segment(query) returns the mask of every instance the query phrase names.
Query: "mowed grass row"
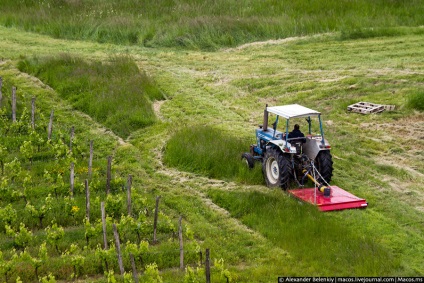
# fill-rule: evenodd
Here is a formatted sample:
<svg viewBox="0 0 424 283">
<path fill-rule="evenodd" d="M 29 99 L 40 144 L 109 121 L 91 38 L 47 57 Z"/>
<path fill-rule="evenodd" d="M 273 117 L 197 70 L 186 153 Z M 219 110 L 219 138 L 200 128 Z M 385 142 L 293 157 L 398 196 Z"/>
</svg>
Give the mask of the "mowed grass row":
<svg viewBox="0 0 424 283">
<path fill-rule="evenodd" d="M 387 248 L 380 244 L 378 238 L 365 232 L 361 227 L 355 226 L 350 227 L 332 215 L 320 212 L 315 207 L 301 203 L 278 192 L 272 193 L 264 193 L 256 191 L 250 192 L 211 190 L 207 192 L 214 202 L 228 210 L 232 216 L 241 220 L 246 226 L 258 231 L 278 247 L 288 251 L 293 256 L 294 260 L 304 264 L 305 268 L 301 274 L 305 274 L 317 276 L 350 276 L 354 274 L 361 274 L 361 276 L 393 276 L 402 272 L 399 258 L 393 256 Z M 355 213 L 362 213 L 360 210 Z"/>
<path fill-rule="evenodd" d="M 48 34 L 57 38 L 80 39 L 123 44 L 136 44 L 146 46 L 178 46 L 188 48 L 215 49 L 225 46 L 235 46 L 247 42 L 329 32 L 340 32 L 341 38 L 356 38 L 398 34 L 403 32 L 396 27 L 405 26 L 419 26 L 424 24 L 424 7 L 420 0 L 408 1 L 350 1 L 346 0 L 340 1 L 281 1 L 277 0 L 253 1 L 220 0 L 211 2 L 197 0 L 173 1 L 171 0 L 161 1 L 160 5 L 154 0 L 138 0 L 116 1 L 109 0 L 93 1 L 57 1 L 53 0 L 35 1 L 21 1 L 3 0 L 0 9 L 0 23 L 7 27 L 17 27 L 29 31 Z"/>
<path fill-rule="evenodd" d="M 132 58 L 128 56 L 119 56 L 111 57 L 109 62 L 94 61 L 90 62 L 69 54 L 42 58 L 34 57 L 21 60 L 18 65 L 20 70 L 28 73 L 39 78 L 46 84 L 55 89 L 62 97 L 70 102 L 74 108 L 89 115 L 97 121 L 110 129 L 119 136 L 126 137 L 136 130 L 153 124 L 156 120 L 152 106 L 152 100 L 163 100 L 163 95 L 154 82 L 144 71 L 139 69 Z"/>
<path fill-rule="evenodd" d="M 233 213 L 245 208 L 251 206 L 255 206 L 257 202 L 259 204 L 258 206 L 271 213 L 265 215 L 263 214 L 258 214 L 258 219 L 254 219 L 247 221 L 248 220 L 243 220 L 243 223 L 248 223 L 247 225 L 250 227 L 258 227 L 257 229 L 262 233 L 266 234 L 267 238 L 273 235 L 278 235 L 274 237 L 274 242 L 278 243 L 276 238 L 282 233 L 286 233 L 283 231 L 279 231 L 287 228 L 287 225 L 271 223 L 263 220 L 271 217 L 268 215 L 273 215 L 274 210 L 268 207 L 260 202 L 260 198 L 263 196 L 259 192 L 259 194 L 249 198 L 245 197 L 241 197 L 244 202 L 245 203 L 241 204 L 239 209 L 230 205 L 226 205 L 225 201 L 219 200 L 219 198 L 211 194 L 209 196 L 217 203 L 228 209 L 229 211 L 239 219 L 243 219 L 243 212 L 237 215 Z M 335 228 L 331 227 L 331 229 L 324 231 L 319 230 L 318 227 L 315 227 L 311 230 L 304 228 L 306 227 L 298 226 L 302 224 L 297 225 L 292 224 L 293 229 L 299 228 L 299 231 L 290 231 L 295 235 L 299 236 L 299 234 L 295 234 L 302 232 L 306 233 L 309 231 L 318 231 L 313 234 L 323 234 L 318 232 L 328 232 L 328 237 L 335 235 L 335 239 L 339 232 L 344 236 L 344 232 L 350 240 L 354 238 L 354 232 L 344 229 L 339 229 L 340 224 L 334 225 L 337 227 Z M 355 269 L 353 270 L 362 270 L 363 272 L 367 272 L 371 269 L 366 268 L 362 265 L 358 263 L 356 259 L 352 256 L 350 251 L 355 250 L 353 251 L 357 251 L 351 247 L 358 247 L 352 244 L 345 250 L 341 248 L 337 247 L 336 250 L 342 253 L 329 253 L 334 257 L 335 254 L 339 255 L 342 254 L 343 256 L 342 262 L 346 262 L 345 258 L 346 259 L 352 259 L 354 263 Z M 301 258 L 302 255 L 306 257 L 305 260 L 306 262 L 308 260 L 307 255 L 312 244 L 318 245 L 322 243 L 319 241 L 310 241 L 304 242 L 300 241 L 297 248 L 294 244 L 292 247 L 296 250 L 293 252 L 296 258 Z M 387 266 L 383 265 L 378 266 L 376 261 L 371 260 L 370 264 L 372 267 L 375 263 L 376 268 L 383 273 L 387 272 L 387 274 L 394 274 L 388 272 L 389 268 L 393 266 L 393 270 L 398 271 L 402 274 L 402 270 L 398 266 L 397 259 L 389 263 Z M 390 261 L 393 259 L 391 255 L 385 249 L 381 247 L 378 244 L 374 246 L 371 245 L 371 249 L 374 249 L 378 255 L 381 255 L 380 259 Z M 243 144 L 243 150 L 235 150 L 237 155 L 234 159 L 235 160 L 239 161 L 239 156 L 240 152 L 245 151 L 248 147 L 249 143 L 242 142 Z M 322 266 L 320 270 L 324 275 L 326 271 L 325 267 L 330 266 L 332 267 L 330 261 L 330 265 L 328 259 L 322 259 L 323 264 L 324 268 Z M 271 204 L 277 207 L 279 207 L 286 204 L 286 203 L 278 201 L 278 196 L 275 201 L 271 201 Z M 154 187 L 160 187 L 160 189 L 164 191 L 169 189 L 164 184 L 158 180 L 158 185 Z M 313 258 L 315 261 L 312 260 L 313 270 L 317 270 L 318 263 L 316 261 L 317 255 L 314 255 Z M 277 217 L 273 220 L 277 223 L 283 218 L 287 215 L 280 215 L 282 214 L 277 213 Z M 398 253 L 403 253 L 405 250 L 399 247 L 397 242 L 392 245 L 393 249 L 402 250 Z M 366 242 L 369 240 L 376 240 L 377 242 L 382 239 L 376 239 L 370 236 L 366 236 L 365 238 L 360 238 Z M 235 249 L 244 250 L 246 246 L 241 244 L 240 246 L 236 246 L 231 249 L 237 250 Z M 191 210 L 190 205 L 185 206 L 181 207 L 180 211 Z M 331 225 L 331 221 L 327 222 L 321 219 L 318 219 L 317 222 L 326 224 L 330 223 L 329 227 L 330 226 L 335 226 Z M 354 172 L 359 174 L 355 168 L 349 169 L 349 172 L 346 172 L 346 176 L 349 173 Z M 296 98 L 301 98 L 312 97 L 308 94 L 304 94 L 301 96 L 296 96 Z M 312 96 L 313 99 L 318 101 L 318 100 L 324 98 L 321 96 Z M 235 139 L 234 137 L 230 137 L 230 134 L 227 133 L 223 135 L 231 140 Z M 261 221 L 266 223 L 266 227 L 262 227 L 257 223 Z M 209 141 L 214 139 L 221 137 L 214 135 L 209 137 Z M 190 143 L 195 143 L 193 139 L 183 145 L 189 147 Z M 337 264 L 337 268 L 346 268 L 345 264 Z M 279 245 L 283 246 L 284 239 L 280 238 L 278 244 Z M 393 230 L 382 231 L 382 234 L 390 234 Z M 352 159 L 352 163 L 351 161 L 350 164 L 353 168 L 353 164 L 357 164 L 357 160 Z M 347 135 L 351 134 L 350 127 L 345 129 Z M 410 243 L 416 243 L 412 240 L 416 240 L 416 238 L 411 238 L 409 239 L 405 237 L 405 240 L 411 240 Z M 292 264 L 294 269 L 300 269 L 297 264 Z M 266 229 L 273 229 L 270 227 L 279 227 L 273 231 L 269 231 Z M 229 201 L 235 198 L 233 195 L 228 196 Z M 326 105 L 334 105 L 330 101 L 326 101 Z M 370 210 L 362 211 L 361 215 L 366 213 L 372 210 L 368 209 Z M 309 218 L 300 214 L 300 218 L 309 219 Z M 349 190 L 353 188 L 349 186 L 342 186 Z M 323 251 L 322 257 L 326 257 L 326 251 Z M 326 64 L 327 68 L 332 68 L 331 64 Z M 342 241 L 340 242 L 336 242 L 338 247 L 340 243 L 346 244 Z M 353 179 L 350 175 L 346 180 L 350 180 Z M 263 93 L 265 98 L 267 93 L 265 90 Z M 387 215 L 388 211 L 383 211 L 384 215 Z M 231 73 L 237 73 L 232 68 Z M 193 188 L 201 190 L 200 186 Z M 227 198 L 227 196 L 224 192 L 223 198 Z M 389 207 L 390 211 L 394 209 L 393 205 L 392 207 Z M 306 250 L 303 254 L 301 251 L 300 253 L 301 249 Z M 384 56 L 384 61 L 386 61 L 388 57 Z M 290 239 L 294 238 L 289 235 L 287 238 Z M 348 270 L 352 270 L 352 266 L 351 268 L 349 264 Z M 311 62 L 313 59 L 309 58 L 308 62 Z M 184 65 L 183 63 L 179 63 L 178 66 Z M 371 156 L 371 153 L 367 152 L 368 153 L 368 157 Z M 305 221 L 305 224 L 307 224 L 311 221 Z M 235 239 L 231 236 L 229 236 L 230 239 Z M 328 238 L 322 238 L 319 240 L 324 239 L 328 240 Z M 306 243 L 310 243 L 309 246 L 304 244 Z M 366 256 L 371 254 L 361 254 Z M 326 273 L 333 275 L 331 272 Z M 222 151 L 218 146 L 218 150 Z M 350 219 L 349 223 L 353 223 Z M 314 52 L 309 52 L 308 55 Z M 325 55 L 320 57 L 325 58 Z M 297 92 L 297 89 L 292 91 Z M 418 269 L 417 274 L 420 270 L 422 269 Z M 235 196 L 239 197 L 236 193 Z M 406 274 L 412 274 L 410 273 L 403 273 Z M 299 49 L 299 46 L 295 47 Z M 257 64 L 256 60 L 254 64 Z M 248 72 L 251 72 L 250 68 Z M 341 176 L 338 173 L 337 176 Z M 288 204 L 287 207 L 291 207 Z M 387 208 L 381 208 L 382 210 Z M 280 213 L 288 212 L 284 211 Z M 340 223 L 344 223 L 341 220 Z M 289 222 L 283 222 L 287 224 Z M 358 224 L 359 227 L 362 224 Z M 207 224 L 206 227 L 210 227 Z M 358 233 L 357 235 L 363 235 Z M 386 238 L 382 240 L 387 240 L 387 238 Z M 191 85 L 192 81 L 189 82 Z M 404 64 L 407 66 L 409 64 Z M 346 215 L 345 213 L 341 215 Z M 214 220 L 212 219 L 211 223 Z M 368 245 L 363 245 L 366 246 L 368 247 Z M 404 229 L 403 227 L 400 229 Z M 300 251 L 296 251 L 298 249 Z M 282 85 L 282 83 L 279 84 Z M 345 109 L 345 107 L 342 108 Z M 219 144 L 219 142 L 216 143 Z M 198 213 L 201 214 L 201 212 Z M 347 253 L 347 255 L 344 254 Z M 168 201 L 171 202 L 173 201 Z"/>
<path fill-rule="evenodd" d="M 294 275 L 309 274 L 317 276 L 346 276 L 359 273 L 363 276 L 392 276 L 398 274 L 406 274 L 415 275 L 420 274 L 420 270 L 404 266 L 404 259 L 409 255 L 396 255 L 392 245 L 383 244 L 385 236 L 369 232 L 367 225 L 358 225 L 350 218 L 368 218 L 367 211 L 351 211 L 338 214 L 323 213 L 318 210 L 314 206 L 300 203 L 279 190 L 261 192 L 256 190 L 248 191 L 231 191 L 211 189 L 206 192 L 213 202 L 229 211 L 232 217 L 237 218 L 250 228 L 260 233 L 279 248 L 288 251 L 294 261 L 300 261 L 302 266 L 292 270 Z M 248 140 L 235 137 L 224 130 L 205 126 L 195 126 L 177 131 L 167 143 L 164 160 L 167 165 L 175 167 L 179 169 L 202 174 L 209 177 L 233 181 L 244 184 L 263 184 L 263 178 L 259 162 L 253 170 L 249 170 L 240 160 L 240 154 L 249 145 Z M 352 186 L 351 181 L 345 181 L 350 185 L 345 185 L 353 192 L 358 194 L 358 186 Z M 378 200 L 368 194 L 373 207 L 378 207 Z M 395 232 L 393 236 L 400 241 L 406 240 Z M 383 229 L 385 233 L 391 230 L 387 227 Z M 409 250 L 403 245 L 401 249 Z M 345 224 L 352 222 L 351 226 Z M 361 191 L 360 195 L 366 193 Z M 360 161 L 356 160 L 352 164 Z"/>
<path fill-rule="evenodd" d="M 402 146 L 402 142 L 394 135 L 392 140 L 384 139 L 385 135 L 391 135 L 386 126 L 376 133 L 374 127 L 366 129 L 365 124 L 397 124 L 408 117 L 417 113 L 408 108 L 419 109 L 419 102 L 411 103 L 416 96 L 416 101 L 422 101 L 420 61 L 422 51 L 418 36 L 385 39 L 315 42 L 307 40 L 273 46 L 249 47 L 225 57 L 213 66 L 204 63 L 188 62 L 199 69 L 198 81 L 203 80 L 205 88 L 211 87 L 215 96 L 219 93 L 223 101 L 239 109 L 242 105 L 245 131 L 238 131 L 234 122 L 227 126 L 233 134 L 232 138 L 225 130 L 205 138 L 193 127 L 189 128 L 197 133 L 186 140 L 181 136 L 171 138 L 170 142 L 179 141 L 178 151 L 188 151 L 179 155 L 191 155 L 190 159 L 181 159 L 178 167 L 210 176 L 215 171 L 204 165 L 211 164 L 206 157 L 197 159 L 197 150 L 186 149 L 196 147 L 198 143 L 213 143 L 220 150 L 211 149 L 206 152 L 222 160 L 219 150 L 224 151 L 223 147 L 230 147 L 229 142 L 237 133 L 247 133 L 254 138 L 252 122 L 249 118 L 255 115 L 255 122 L 261 123 L 261 115 L 265 102 L 271 101 L 273 105 L 300 103 L 323 112 L 325 124 L 325 132 L 333 148 L 335 166 L 334 183 L 344 189 L 369 201 L 369 208 L 359 211 L 337 212 L 316 217 L 292 212 L 301 209 L 310 209 L 305 205 L 286 203 L 282 191 L 280 196 L 257 193 L 235 192 L 208 192 L 214 203 L 224 208 L 249 227 L 265 236 L 276 244 L 310 265 L 312 270 L 320 275 L 343 274 L 395 274 L 422 275 L 421 236 L 420 214 L 409 201 L 401 201 L 391 190 L 386 175 L 401 180 L 412 179 L 408 173 L 391 165 L 381 167 L 375 160 L 382 156 L 393 155 L 390 151 Z M 377 115 L 363 115 L 346 112 L 346 106 L 359 101 L 368 101 L 385 104 L 396 104 L 396 111 L 381 113 Z M 251 141 L 245 140 L 243 146 L 232 149 L 239 154 L 247 149 Z M 228 84 L 207 81 L 216 73 Z M 401 195 L 412 194 L 402 186 L 398 186 Z M 230 163 L 231 158 L 227 158 L 222 167 Z M 205 68 L 210 73 L 209 77 L 204 75 Z M 188 89 L 187 96 L 196 91 Z M 263 104 L 259 106 L 255 102 L 259 100 Z M 350 224 L 352 228 L 342 227 Z"/>
</svg>

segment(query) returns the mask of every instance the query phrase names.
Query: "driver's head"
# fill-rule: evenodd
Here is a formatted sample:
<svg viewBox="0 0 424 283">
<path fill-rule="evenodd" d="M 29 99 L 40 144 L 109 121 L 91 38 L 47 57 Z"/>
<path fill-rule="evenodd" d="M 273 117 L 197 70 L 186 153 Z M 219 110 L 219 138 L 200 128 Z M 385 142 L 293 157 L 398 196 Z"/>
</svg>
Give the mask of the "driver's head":
<svg viewBox="0 0 424 283">
<path fill-rule="evenodd" d="M 299 130 L 300 128 L 301 127 L 297 124 L 295 124 L 294 127 L 295 130 Z"/>
</svg>

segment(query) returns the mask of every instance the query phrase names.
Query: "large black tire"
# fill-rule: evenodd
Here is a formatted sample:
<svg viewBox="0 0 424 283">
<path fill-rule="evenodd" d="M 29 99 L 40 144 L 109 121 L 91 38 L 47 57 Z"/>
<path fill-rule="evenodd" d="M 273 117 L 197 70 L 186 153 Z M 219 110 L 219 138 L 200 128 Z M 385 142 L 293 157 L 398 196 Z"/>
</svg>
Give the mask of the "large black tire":
<svg viewBox="0 0 424 283">
<path fill-rule="evenodd" d="M 267 186 L 271 188 L 280 187 L 285 190 L 289 187 L 293 174 L 290 160 L 289 155 L 283 154 L 280 150 L 272 148 L 268 148 L 264 154 L 263 165 L 262 169 L 264 175 Z"/>
<path fill-rule="evenodd" d="M 250 169 L 254 168 L 254 160 L 253 156 L 249 153 L 243 153 L 241 159 L 242 157 L 242 161 L 244 161 L 248 167 Z"/>
<path fill-rule="evenodd" d="M 315 160 L 315 165 L 322 177 L 328 184 L 329 182 L 330 184 L 333 173 L 333 165 L 332 156 L 329 150 L 324 150 L 326 151 L 320 151 Z"/>
</svg>

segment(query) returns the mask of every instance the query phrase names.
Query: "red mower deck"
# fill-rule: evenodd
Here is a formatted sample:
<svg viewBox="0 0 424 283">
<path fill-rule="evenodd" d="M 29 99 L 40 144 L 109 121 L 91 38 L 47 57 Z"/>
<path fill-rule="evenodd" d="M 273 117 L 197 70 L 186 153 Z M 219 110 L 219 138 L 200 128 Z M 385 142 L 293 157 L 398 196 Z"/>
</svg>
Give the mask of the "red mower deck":
<svg viewBox="0 0 424 283">
<path fill-rule="evenodd" d="M 349 209 L 356 208 L 364 208 L 368 205 L 365 199 L 362 199 L 336 186 L 329 186 L 331 193 L 329 197 L 324 197 L 324 194 L 316 190 L 316 188 L 303 188 L 291 190 L 288 190 L 288 193 L 303 201 L 316 205 L 322 211 L 328 211 Z"/>
</svg>

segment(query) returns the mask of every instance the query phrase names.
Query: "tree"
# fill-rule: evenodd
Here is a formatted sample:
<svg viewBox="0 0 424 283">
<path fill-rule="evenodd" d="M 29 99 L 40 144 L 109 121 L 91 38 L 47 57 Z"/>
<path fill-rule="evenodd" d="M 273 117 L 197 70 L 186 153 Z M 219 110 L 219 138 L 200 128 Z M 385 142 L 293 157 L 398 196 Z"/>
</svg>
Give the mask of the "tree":
<svg viewBox="0 0 424 283">
<path fill-rule="evenodd" d="M 47 251 L 46 244 L 44 241 L 40 246 L 38 255 L 38 259 L 37 257 L 30 256 L 32 255 L 26 249 L 19 255 L 19 259 L 25 262 L 27 262 L 31 264 L 31 266 L 33 266 L 35 274 L 38 282 L 39 280 L 38 269 L 40 268 L 43 263 L 47 261 Z"/>
<path fill-rule="evenodd" d="M 205 275 L 204 274 L 204 269 L 202 268 L 197 267 L 196 270 L 195 270 L 189 266 L 186 266 L 185 270 L 184 283 L 198 283 L 202 282 L 201 279 L 203 279 Z"/>
<path fill-rule="evenodd" d="M 81 270 L 84 265 L 85 259 L 85 257 L 81 254 L 81 250 L 78 246 L 78 245 L 74 243 L 70 245 L 69 249 L 65 251 L 62 255 L 62 257 L 67 263 L 70 259 L 74 271 L 71 277 L 73 280 L 78 279 L 79 275 L 81 274 Z"/>
<path fill-rule="evenodd" d="M 56 280 L 54 276 L 50 273 L 48 275 L 41 278 L 40 283 L 56 283 Z"/>
<path fill-rule="evenodd" d="M 6 173 L 8 174 L 12 182 L 13 184 L 14 182 L 16 177 L 19 176 L 19 175 L 21 171 L 21 165 L 18 159 L 16 157 L 11 161 L 9 162 L 4 165 Z"/>
<path fill-rule="evenodd" d="M 125 253 L 129 255 L 131 254 L 140 261 L 140 264 L 143 264 L 143 260 L 142 255 L 148 252 L 149 248 L 149 243 L 146 241 L 141 241 L 139 245 L 133 243 L 127 242 L 125 246 Z"/>
<path fill-rule="evenodd" d="M 33 237 L 32 231 L 31 231 L 26 228 L 24 223 L 20 223 L 19 230 L 20 231 L 17 231 L 12 228 L 8 225 L 5 225 L 6 233 L 9 236 L 13 238 L 15 247 L 22 248 L 22 249 L 28 246 L 28 245 L 32 240 L 32 235 Z"/>
<path fill-rule="evenodd" d="M 34 144 L 37 148 L 37 152 L 40 152 L 40 148 L 45 144 L 45 140 L 40 136 L 42 135 L 38 134 L 35 130 L 32 130 L 30 133 L 29 138 L 33 145 Z"/>
<path fill-rule="evenodd" d="M 52 176 L 49 171 L 45 170 L 43 176 L 48 186 L 53 188 L 53 191 L 55 195 L 55 197 L 57 200 L 60 193 L 65 193 L 65 191 L 67 188 L 63 180 L 63 175 L 62 173 L 58 173 L 55 178 Z"/>
<path fill-rule="evenodd" d="M 122 239 L 124 243 L 125 240 L 129 240 L 130 235 L 134 232 L 135 234 L 136 232 L 138 227 L 138 223 L 130 216 L 125 215 L 121 215 L 121 218 L 117 226 L 120 232 L 120 236 Z"/>
<path fill-rule="evenodd" d="M 0 163 L 1 173 L 3 176 L 4 172 L 4 163 L 8 155 L 8 152 L 6 147 L 4 147 L 0 146 Z"/>
<path fill-rule="evenodd" d="M 11 204 L 9 204 L 3 208 L 0 208 L 0 218 L 3 222 L 3 224 L 7 224 L 7 225 L 11 226 L 16 222 L 17 218 L 17 213 L 15 209 L 13 208 Z"/>
<path fill-rule="evenodd" d="M 0 250 L 0 272 L 4 275 L 5 279 L 5 282 L 8 282 L 8 276 L 10 271 L 12 271 L 13 267 L 14 267 L 17 256 L 16 252 L 13 248 L 12 253 L 13 251 L 12 258 L 9 260 L 7 260 L 3 258 L 3 254 Z"/>
<path fill-rule="evenodd" d="M 35 152 L 35 150 L 32 142 L 30 141 L 24 141 L 20 148 L 20 151 L 23 156 L 30 161 L 31 167 L 32 165 L 32 160 L 34 156 Z"/>
<path fill-rule="evenodd" d="M 233 282 L 232 281 L 232 276 L 229 270 L 225 268 L 224 261 L 224 259 L 220 258 L 222 259 L 216 260 L 215 258 L 214 265 L 218 270 L 219 270 L 221 275 L 221 279 L 225 279 L 227 283 Z"/>
<path fill-rule="evenodd" d="M 114 219 L 118 218 L 121 214 L 123 205 L 122 197 L 118 195 L 114 195 L 108 194 L 106 200 L 106 210 L 110 216 L 111 215 Z"/>
<path fill-rule="evenodd" d="M 46 215 L 52 208 L 52 198 L 50 194 L 45 198 L 45 199 L 44 203 L 41 206 L 37 207 L 34 206 L 29 203 L 28 202 L 25 208 L 32 216 L 38 218 L 39 222 L 40 229 L 43 227 L 42 222 Z"/>
<path fill-rule="evenodd" d="M 53 246 L 54 246 L 58 254 L 60 254 L 60 252 L 58 246 L 59 241 L 64 238 L 64 229 L 56 224 L 55 222 L 52 226 L 48 226 L 45 230 L 47 234 L 47 242 Z"/>
<path fill-rule="evenodd" d="M 105 273 L 108 271 L 109 271 L 109 263 L 113 262 L 115 260 L 116 256 L 115 245 L 113 244 L 106 250 L 102 248 L 100 244 L 98 244 L 96 248 L 95 253 L 96 257 L 100 259 L 101 263 L 102 266 Z"/>
<path fill-rule="evenodd" d="M 91 225 L 90 221 L 86 218 L 84 219 L 85 235 L 86 241 L 86 245 L 89 246 L 89 243 L 90 239 L 95 237 L 96 236 L 101 234 L 102 232 L 102 224 L 100 218 L 98 222 L 93 225 Z"/>
<path fill-rule="evenodd" d="M 158 267 L 156 263 L 152 263 L 147 265 L 146 266 L 144 277 L 144 281 L 142 282 L 151 283 L 161 283 L 163 282 L 161 277 L 159 274 Z"/>
</svg>

